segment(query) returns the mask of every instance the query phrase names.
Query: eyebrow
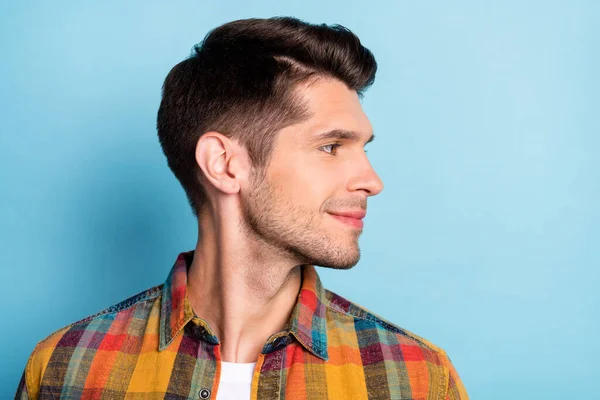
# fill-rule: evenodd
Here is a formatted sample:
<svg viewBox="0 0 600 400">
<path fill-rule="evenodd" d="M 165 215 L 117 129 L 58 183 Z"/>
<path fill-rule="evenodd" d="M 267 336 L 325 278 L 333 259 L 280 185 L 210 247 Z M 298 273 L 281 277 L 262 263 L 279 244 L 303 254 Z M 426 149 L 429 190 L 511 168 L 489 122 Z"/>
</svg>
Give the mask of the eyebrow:
<svg viewBox="0 0 600 400">
<path fill-rule="evenodd" d="M 351 140 L 358 141 L 362 135 L 355 131 L 336 129 L 329 131 L 325 132 L 315 135 L 313 140 L 316 141 L 331 139 L 346 140 Z M 375 135 L 373 133 L 365 144 L 365 145 L 371 142 L 375 139 Z"/>
</svg>

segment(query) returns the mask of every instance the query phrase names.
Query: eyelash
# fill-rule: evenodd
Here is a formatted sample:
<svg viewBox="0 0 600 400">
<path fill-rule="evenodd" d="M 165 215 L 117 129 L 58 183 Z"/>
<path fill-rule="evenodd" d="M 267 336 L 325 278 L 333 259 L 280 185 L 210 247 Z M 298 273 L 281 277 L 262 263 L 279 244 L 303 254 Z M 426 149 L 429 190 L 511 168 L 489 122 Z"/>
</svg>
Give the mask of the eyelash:
<svg viewBox="0 0 600 400">
<path fill-rule="evenodd" d="M 324 152 L 329 154 L 332 155 L 336 155 L 333 153 L 333 149 L 336 149 L 340 147 L 342 145 L 339 143 L 334 143 L 326 145 L 325 145 L 319 148 L 322 149 L 331 146 L 332 146 L 332 151 L 331 153 L 324 151 Z"/>
<path fill-rule="evenodd" d="M 338 153 L 333 153 L 333 149 L 336 149 L 342 146 L 342 144 L 340 143 L 333 143 L 331 144 L 325 145 L 320 147 L 320 149 L 322 149 L 326 147 L 332 146 L 332 152 L 330 153 L 325 151 L 327 154 L 334 155 Z M 367 153 L 369 152 L 365 149 L 364 152 Z"/>
</svg>

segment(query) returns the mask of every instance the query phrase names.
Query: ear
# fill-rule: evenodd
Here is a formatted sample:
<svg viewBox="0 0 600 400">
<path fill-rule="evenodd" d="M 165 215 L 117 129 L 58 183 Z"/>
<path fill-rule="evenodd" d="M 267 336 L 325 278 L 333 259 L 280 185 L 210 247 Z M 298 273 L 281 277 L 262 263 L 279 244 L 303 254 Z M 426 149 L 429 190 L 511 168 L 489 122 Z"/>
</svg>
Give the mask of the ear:
<svg viewBox="0 0 600 400">
<path fill-rule="evenodd" d="M 243 181 L 247 179 L 248 171 L 246 152 L 244 148 L 220 133 L 216 132 L 207 132 L 202 135 L 197 143 L 195 153 L 196 162 L 202 171 L 204 178 L 215 188 L 222 193 L 231 194 L 238 193 L 243 185 Z"/>
</svg>

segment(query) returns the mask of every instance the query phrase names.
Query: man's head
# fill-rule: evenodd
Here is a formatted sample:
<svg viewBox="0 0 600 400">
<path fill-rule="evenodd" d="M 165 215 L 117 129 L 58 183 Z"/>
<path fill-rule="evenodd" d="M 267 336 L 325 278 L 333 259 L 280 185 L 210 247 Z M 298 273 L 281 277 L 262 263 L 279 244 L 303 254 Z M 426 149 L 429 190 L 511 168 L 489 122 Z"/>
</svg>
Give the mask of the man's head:
<svg viewBox="0 0 600 400">
<path fill-rule="evenodd" d="M 220 200 L 235 198 L 242 228 L 249 234 L 293 257 L 301 263 L 342 268 L 354 266 L 360 257 L 357 240 L 362 228 L 344 222 L 330 213 L 366 210 L 367 197 L 379 193 L 383 187 L 365 155 L 364 146 L 372 136 L 372 128 L 358 100 L 375 79 L 376 60 L 354 34 L 340 26 L 313 25 L 291 18 L 235 20 L 211 31 L 190 57 L 173 68 L 165 80 L 157 124 L 159 138 L 170 167 L 184 188 L 195 216 L 207 207 L 217 209 Z"/>
</svg>

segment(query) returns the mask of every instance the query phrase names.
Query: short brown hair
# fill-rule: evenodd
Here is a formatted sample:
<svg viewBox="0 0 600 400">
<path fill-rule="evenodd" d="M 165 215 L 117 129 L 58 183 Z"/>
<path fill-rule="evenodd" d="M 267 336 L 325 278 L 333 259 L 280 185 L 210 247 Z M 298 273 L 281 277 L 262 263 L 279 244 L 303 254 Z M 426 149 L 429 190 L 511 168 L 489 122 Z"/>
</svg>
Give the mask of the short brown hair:
<svg viewBox="0 0 600 400">
<path fill-rule="evenodd" d="M 211 130 L 236 140 L 247 149 L 253 167 L 259 169 L 268 165 L 277 133 L 281 129 L 308 117 L 306 108 L 294 97 L 294 87 L 312 77 L 332 77 L 338 79 L 361 95 L 374 82 L 377 65 L 373 55 L 350 30 L 340 25 L 312 24 L 290 17 L 275 17 L 267 19 L 248 19 L 229 22 L 210 31 L 201 43 L 195 45 L 190 57 L 173 67 L 165 79 L 157 120 L 158 137 L 169 166 L 183 187 L 193 212 L 197 216 L 205 200 L 205 192 L 199 179 L 201 172 L 195 160 L 195 148 L 201 135 Z"/>
</svg>

